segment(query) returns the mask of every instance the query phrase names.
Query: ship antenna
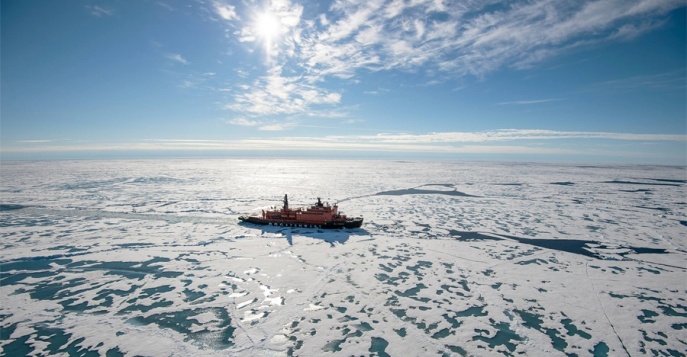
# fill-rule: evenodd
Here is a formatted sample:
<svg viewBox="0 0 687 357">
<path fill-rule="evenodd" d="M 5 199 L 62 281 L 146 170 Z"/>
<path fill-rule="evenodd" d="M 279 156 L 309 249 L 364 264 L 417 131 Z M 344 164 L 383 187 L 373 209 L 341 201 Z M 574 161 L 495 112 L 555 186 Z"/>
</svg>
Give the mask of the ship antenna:
<svg viewBox="0 0 687 357">
<path fill-rule="evenodd" d="M 287 194 L 285 194 L 283 202 L 284 202 L 284 210 L 288 210 L 288 199 Z"/>
</svg>

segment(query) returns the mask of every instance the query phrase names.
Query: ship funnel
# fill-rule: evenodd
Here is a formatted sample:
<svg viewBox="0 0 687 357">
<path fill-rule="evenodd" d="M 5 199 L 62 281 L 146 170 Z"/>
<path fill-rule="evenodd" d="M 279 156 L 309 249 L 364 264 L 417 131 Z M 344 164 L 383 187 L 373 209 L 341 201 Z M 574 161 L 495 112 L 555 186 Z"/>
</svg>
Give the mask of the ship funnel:
<svg viewBox="0 0 687 357">
<path fill-rule="evenodd" d="M 284 210 L 288 210 L 288 198 L 286 193 L 284 196 L 283 204 L 284 202 Z"/>
</svg>

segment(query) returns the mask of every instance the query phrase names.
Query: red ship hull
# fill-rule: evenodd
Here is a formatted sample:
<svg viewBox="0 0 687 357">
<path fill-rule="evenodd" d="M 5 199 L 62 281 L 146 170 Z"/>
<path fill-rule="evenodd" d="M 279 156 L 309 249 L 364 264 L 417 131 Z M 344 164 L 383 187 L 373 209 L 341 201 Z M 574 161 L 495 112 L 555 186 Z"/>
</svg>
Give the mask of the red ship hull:
<svg viewBox="0 0 687 357">
<path fill-rule="evenodd" d="M 363 221 L 362 217 L 349 218 L 342 214 L 339 214 L 337 205 L 331 206 L 322 203 L 319 198 L 316 204 L 308 208 L 301 208 L 291 209 L 288 205 L 288 198 L 285 194 L 284 199 L 284 205 L 282 209 L 263 211 L 260 216 L 244 216 L 238 217 L 241 221 L 254 224 L 279 226 L 328 229 L 357 228 L 362 226 Z"/>
<path fill-rule="evenodd" d="M 254 216 L 242 216 L 238 219 L 244 222 L 260 225 L 285 226 L 290 227 L 316 228 L 329 229 L 354 228 L 361 228 L 364 219 L 359 217 L 355 218 L 348 218 L 344 221 L 315 222 L 299 221 L 277 220 L 269 220 Z"/>
</svg>

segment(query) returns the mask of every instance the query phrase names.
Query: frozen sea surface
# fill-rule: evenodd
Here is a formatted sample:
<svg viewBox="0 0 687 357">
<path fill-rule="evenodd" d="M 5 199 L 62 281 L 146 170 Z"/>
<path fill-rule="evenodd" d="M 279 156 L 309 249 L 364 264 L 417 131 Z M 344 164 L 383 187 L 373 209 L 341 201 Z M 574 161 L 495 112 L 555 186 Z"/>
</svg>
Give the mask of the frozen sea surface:
<svg viewBox="0 0 687 357">
<path fill-rule="evenodd" d="M 4 355 L 145 355 L 168 356 L 213 355 L 360 355 L 393 356 L 448 355 L 542 355 L 563 356 L 684 355 L 687 350 L 687 175 L 684 167 L 634 166 L 573 166 L 569 165 L 427 162 L 283 160 L 184 160 L 1 162 L 0 198 L 0 348 Z M 347 214 L 366 218 L 362 229 L 332 231 L 298 228 L 258 227 L 238 224 L 237 216 L 280 204 L 283 194 L 288 192 L 292 205 L 312 203 L 318 196 L 339 206 Z"/>
</svg>

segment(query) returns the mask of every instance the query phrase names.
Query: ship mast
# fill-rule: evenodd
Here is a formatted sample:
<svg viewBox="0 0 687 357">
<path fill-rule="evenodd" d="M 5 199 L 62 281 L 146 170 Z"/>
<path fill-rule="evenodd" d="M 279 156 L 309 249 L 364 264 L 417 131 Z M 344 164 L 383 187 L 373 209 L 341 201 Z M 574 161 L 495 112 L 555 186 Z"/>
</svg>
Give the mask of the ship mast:
<svg viewBox="0 0 687 357">
<path fill-rule="evenodd" d="M 288 201 L 287 194 L 285 194 L 283 202 L 284 204 L 284 211 L 287 211 L 289 209 L 288 206 Z"/>
</svg>

